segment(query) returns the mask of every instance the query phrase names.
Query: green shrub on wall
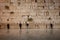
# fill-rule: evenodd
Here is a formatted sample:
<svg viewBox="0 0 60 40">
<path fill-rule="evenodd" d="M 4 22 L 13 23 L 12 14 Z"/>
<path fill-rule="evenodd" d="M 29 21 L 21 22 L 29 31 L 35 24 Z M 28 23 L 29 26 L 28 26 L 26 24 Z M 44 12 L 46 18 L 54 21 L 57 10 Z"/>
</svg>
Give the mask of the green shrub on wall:
<svg viewBox="0 0 60 40">
<path fill-rule="evenodd" d="M 32 18 L 28 18 L 28 21 L 33 21 L 33 19 Z"/>
</svg>

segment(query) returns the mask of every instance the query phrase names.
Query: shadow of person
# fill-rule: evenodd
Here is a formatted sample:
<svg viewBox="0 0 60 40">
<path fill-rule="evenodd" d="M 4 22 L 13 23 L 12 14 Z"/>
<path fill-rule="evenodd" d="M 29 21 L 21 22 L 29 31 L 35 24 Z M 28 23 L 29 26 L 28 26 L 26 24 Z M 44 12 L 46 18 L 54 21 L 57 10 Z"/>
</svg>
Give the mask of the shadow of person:
<svg viewBox="0 0 60 40">
<path fill-rule="evenodd" d="M 53 35 L 53 29 L 50 29 L 50 35 Z"/>
<path fill-rule="evenodd" d="M 10 30 L 7 30 L 7 34 L 11 33 L 10 32 Z"/>
</svg>

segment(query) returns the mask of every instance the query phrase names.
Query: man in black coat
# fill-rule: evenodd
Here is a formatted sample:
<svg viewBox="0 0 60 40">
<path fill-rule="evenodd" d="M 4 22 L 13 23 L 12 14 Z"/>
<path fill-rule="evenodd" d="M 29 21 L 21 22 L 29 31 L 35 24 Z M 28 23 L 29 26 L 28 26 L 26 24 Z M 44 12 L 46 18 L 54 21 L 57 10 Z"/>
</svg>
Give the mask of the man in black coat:
<svg viewBox="0 0 60 40">
<path fill-rule="evenodd" d="M 19 26 L 21 30 L 22 27 L 22 24 L 20 22 Z"/>
<path fill-rule="evenodd" d="M 50 25 L 51 29 L 53 29 L 53 24 L 51 22 Z"/>
<path fill-rule="evenodd" d="M 7 29 L 10 29 L 10 25 L 8 23 L 7 25 Z"/>
<path fill-rule="evenodd" d="M 27 23 L 26 22 L 27 30 L 29 25 L 28 23 Z"/>
</svg>

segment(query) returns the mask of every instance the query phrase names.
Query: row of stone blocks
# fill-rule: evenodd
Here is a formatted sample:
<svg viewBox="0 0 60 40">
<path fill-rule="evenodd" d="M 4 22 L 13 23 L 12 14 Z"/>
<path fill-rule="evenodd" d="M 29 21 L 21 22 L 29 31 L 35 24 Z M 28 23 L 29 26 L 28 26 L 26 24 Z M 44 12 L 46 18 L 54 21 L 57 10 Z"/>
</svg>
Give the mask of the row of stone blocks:
<svg viewBox="0 0 60 40">
<path fill-rule="evenodd" d="M 9 1 L 14 2 L 18 1 L 23 2 L 60 2 L 60 0 L 0 0 L 0 2 L 11 2 Z"/>
</svg>

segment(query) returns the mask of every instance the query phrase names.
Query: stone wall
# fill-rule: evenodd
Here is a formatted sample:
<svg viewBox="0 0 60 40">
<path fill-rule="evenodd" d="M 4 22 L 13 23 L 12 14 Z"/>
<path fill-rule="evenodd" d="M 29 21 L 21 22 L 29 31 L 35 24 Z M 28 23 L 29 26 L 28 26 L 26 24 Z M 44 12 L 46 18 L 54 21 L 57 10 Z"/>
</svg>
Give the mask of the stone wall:
<svg viewBox="0 0 60 40">
<path fill-rule="evenodd" d="M 60 0 L 0 0 L 0 24 L 1 28 L 6 28 L 6 26 L 9 22 L 10 26 L 10 28 L 19 28 L 19 23 L 22 23 L 23 27 L 22 25 L 22 28 L 27 28 L 25 24 L 26 24 L 27 21 L 29 24 L 29 28 L 35 28 L 46 29 L 47 26 L 48 30 L 50 28 L 50 24 L 53 24 L 53 28 L 60 28 Z M 33 20 L 28 20 L 30 18 Z"/>
</svg>

